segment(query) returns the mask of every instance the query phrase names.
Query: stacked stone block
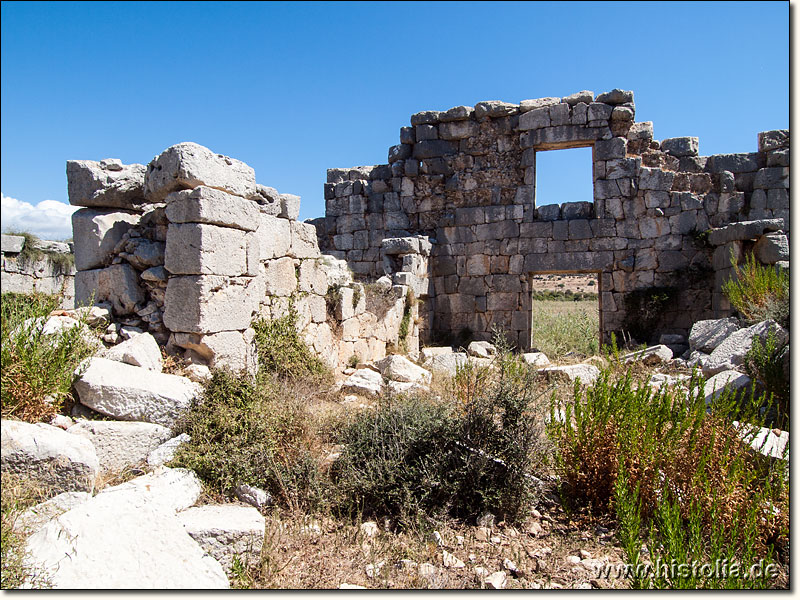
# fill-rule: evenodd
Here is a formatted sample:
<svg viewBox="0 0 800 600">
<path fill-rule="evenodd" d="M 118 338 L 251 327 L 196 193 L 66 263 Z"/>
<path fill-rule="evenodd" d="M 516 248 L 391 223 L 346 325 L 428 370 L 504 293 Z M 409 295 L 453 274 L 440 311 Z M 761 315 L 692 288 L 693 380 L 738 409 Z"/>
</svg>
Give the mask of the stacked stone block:
<svg viewBox="0 0 800 600">
<path fill-rule="evenodd" d="M 33 240 L 34 252 L 41 256 L 33 259 L 26 258 L 22 253 L 27 242 L 24 236 L 2 234 L 2 264 L 0 272 L 2 279 L 2 293 L 12 292 L 17 293 L 31 293 L 35 292 L 62 296 L 61 307 L 67 309 L 74 308 L 74 280 L 75 270 L 74 265 L 54 260 L 52 256 L 72 254 L 71 244 L 51 241 Z"/>
<path fill-rule="evenodd" d="M 629 310 L 629 298 L 633 293 L 669 289 L 672 297 L 651 337 L 664 333 L 686 334 L 693 321 L 716 316 L 725 308 L 717 303 L 719 285 L 714 283 L 714 249 L 703 242 L 708 230 L 744 220 L 783 219 L 782 231 L 788 230 L 788 130 L 760 133 L 758 153 L 700 157 L 698 138 L 686 137 L 655 141 L 652 122 L 636 123 L 633 93 L 621 89 L 602 94 L 584 91 L 566 97 L 525 100 L 518 105 L 493 100 L 442 111 L 424 111 L 411 116 L 411 126 L 400 129 L 400 144 L 389 149 L 388 165 L 329 170 L 325 188 L 326 218 L 315 220 L 322 249 L 348 261 L 355 273 L 376 278 L 383 271 L 381 245 L 386 238 L 420 236 L 435 240 L 430 256 L 431 292 L 422 309 L 430 313 L 424 337 L 452 337 L 467 329 L 475 339 L 490 339 L 494 327 L 504 329 L 523 348 L 530 347 L 530 280 L 533 273 L 572 272 L 598 273 L 600 283 L 601 329 L 607 342 L 611 332 L 625 330 L 637 316 Z M 537 152 L 592 146 L 593 199 L 538 207 L 535 190 Z"/>
</svg>

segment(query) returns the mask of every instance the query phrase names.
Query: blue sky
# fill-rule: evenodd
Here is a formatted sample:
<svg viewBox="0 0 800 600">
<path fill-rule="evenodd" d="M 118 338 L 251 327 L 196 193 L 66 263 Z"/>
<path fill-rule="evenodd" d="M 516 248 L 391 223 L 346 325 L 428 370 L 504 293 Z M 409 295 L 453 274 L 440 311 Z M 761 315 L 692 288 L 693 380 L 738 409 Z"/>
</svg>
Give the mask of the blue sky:
<svg viewBox="0 0 800 600">
<path fill-rule="evenodd" d="M 789 126 L 789 2 L 696 2 L 292 3 L 2 2 L 0 46 L 0 153 L 4 231 L 21 223 L 30 230 L 58 232 L 67 215 L 65 160 L 114 158 L 145 164 L 169 145 L 191 140 L 250 164 L 260 183 L 302 196 L 301 219 L 324 214 L 323 185 L 327 168 L 384 163 L 412 113 L 493 99 L 516 102 L 529 98 L 564 95 L 586 89 L 599 93 L 616 87 L 635 91 L 637 121 L 654 121 L 656 139 L 687 135 L 700 136 L 700 154 L 755 151 L 757 132 Z M 540 195 L 568 200 L 588 199 L 586 167 L 580 160 L 574 173 L 556 164 L 553 191 L 540 189 Z"/>
</svg>

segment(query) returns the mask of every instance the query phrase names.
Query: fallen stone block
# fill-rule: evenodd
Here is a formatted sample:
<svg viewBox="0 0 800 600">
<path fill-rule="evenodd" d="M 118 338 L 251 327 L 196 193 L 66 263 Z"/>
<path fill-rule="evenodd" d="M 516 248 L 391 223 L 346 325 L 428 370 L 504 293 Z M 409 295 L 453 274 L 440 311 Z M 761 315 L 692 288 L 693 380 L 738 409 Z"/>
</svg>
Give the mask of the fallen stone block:
<svg viewBox="0 0 800 600">
<path fill-rule="evenodd" d="M 200 334 L 176 332 L 171 339 L 174 345 L 190 350 L 189 357 L 195 360 L 200 360 L 212 368 L 227 368 L 234 372 L 254 375 L 257 370 L 257 358 L 253 342 L 255 334 L 253 329 L 249 328 L 243 332 L 239 331 L 224 331 L 208 334 Z"/>
<path fill-rule="evenodd" d="M 120 420 L 131 421 L 142 421 L 172 427 L 180 416 L 190 407 L 191 403 L 201 392 L 200 386 L 183 377 L 153 372 L 149 370 L 102 358 L 95 357 L 83 362 L 76 371 L 77 378 L 74 386 L 82 404 L 96 411 Z"/>
<path fill-rule="evenodd" d="M 178 448 L 182 444 L 189 442 L 191 438 L 188 433 L 183 433 L 166 441 L 150 452 L 147 456 L 147 464 L 152 467 L 157 467 L 162 466 L 174 459 Z"/>
<path fill-rule="evenodd" d="M 53 589 L 208 589 L 227 588 L 229 584 L 221 565 L 206 553 L 188 534 L 178 519 L 157 503 L 145 501 L 137 490 L 105 491 L 54 519 L 26 540 L 27 566 L 41 571 Z"/>
<path fill-rule="evenodd" d="M 124 165 L 120 162 L 77 160 L 67 162 L 66 168 L 69 200 L 71 205 L 90 207 L 115 208 L 138 211 L 145 204 L 144 193 L 145 165 L 136 164 Z"/>
<path fill-rule="evenodd" d="M 689 337 L 689 345 L 691 350 L 701 352 L 706 354 L 710 353 L 730 335 L 741 328 L 737 319 L 732 317 L 721 319 L 714 319 L 698 321 L 691 326 Z"/>
<path fill-rule="evenodd" d="M 761 454 L 770 458 L 789 461 L 789 432 L 776 429 L 772 429 L 761 427 L 756 429 L 754 426 L 733 421 L 733 425 L 740 433 L 741 439 L 750 445 L 752 449 Z"/>
<path fill-rule="evenodd" d="M 495 356 L 497 352 L 497 350 L 495 346 L 489 342 L 483 341 L 474 341 L 468 344 L 467 353 L 471 356 L 482 358 L 491 358 Z"/>
<path fill-rule="evenodd" d="M 258 228 L 260 221 L 260 212 L 258 206 L 255 202 L 220 190 L 205 186 L 201 186 L 191 190 L 183 190 L 171 193 L 166 198 L 166 215 L 171 223 L 200 223 L 240 229 L 246 231 L 254 231 Z"/>
<path fill-rule="evenodd" d="M 2 432 L 0 462 L 3 471 L 27 476 L 41 482 L 50 492 L 57 493 L 71 491 L 92 491 L 99 471 L 99 462 L 96 450 L 90 441 L 66 432 L 56 427 L 42 423 L 35 424 L 3 419 L 0 423 Z"/>
<path fill-rule="evenodd" d="M 469 360 L 468 355 L 464 352 L 450 352 L 433 356 L 424 362 L 423 366 L 433 372 L 439 372 L 451 376 L 455 376 L 458 370 L 466 365 Z"/>
<path fill-rule="evenodd" d="M 227 505 L 206 505 L 194 507 L 178 513 L 177 517 L 188 533 L 206 552 L 219 562 L 229 576 L 233 571 L 234 556 L 238 557 L 242 565 L 254 565 L 258 562 L 264 541 L 265 519 L 256 508 L 249 506 Z"/>
<path fill-rule="evenodd" d="M 383 388 L 383 378 L 381 374 L 370 369 L 358 369 L 343 381 L 338 384 L 337 386 L 341 392 L 368 396 L 380 394 Z"/>
<path fill-rule="evenodd" d="M 156 424 L 140 422 L 105 421 L 83 421 L 69 428 L 68 433 L 82 437 L 90 441 L 95 448 L 99 462 L 101 473 L 114 474 L 119 473 L 128 468 L 145 462 L 149 453 L 171 437 L 171 431 L 166 427 Z"/>
<path fill-rule="evenodd" d="M 727 388 L 736 395 L 749 391 L 753 382 L 750 377 L 734 370 L 724 370 L 709 378 L 706 382 L 703 392 L 706 405 L 711 405 Z"/>
<path fill-rule="evenodd" d="M 153 336 L 148 333 L 142 333 L 100 353 L 98 356 L 104 358 L 143 368 L 160 373 L 162 370 L 162 360 L 161 349 Z"/>
<path fill-rule="evenodd" d="M 621 356 L 625 363 L 637 361 L 641 361 L 647 364 L 658 364 L 672 360 L 673 356 L 672 350 L 667 346 L 662 344 L 635 351 Z"/>
<path fill-rule="evenodd" d="M 88 492 L 63 492 L 48 500 L 30 508 L 16 518 L 14 522 L 14 529 L 28 535 L 32 534 L 38 531 L 54 518 L 86 502 L 92 498 L 92 494 Z"/>
<path fill-rule="evenodd" d="M 401 355 L 391 355 L 375 363 L 381 374 L 388 379 L 393 381 L 402 382 L 421 383 L 425 384 L 430 383 L 431 377 L 431 373 L 420 367 Z"/>
<path fill-rule="evenodd" d="M 144 195 L 151 202 L 162 202 L 171 192 L 205 186 L 222 190 L 231 194 L 245 198 L 253 196 L 256 192 L 255 171 L 243 162 L 213 152 L 207 148 L 191 142 L 184 142 L 168 148 L 148 164 L 144 180 Z"/>
<path fill-rule="evenodd" d="M 421 350 L 421 355 L 424 364 L 434 357 L 447 354 L 452 354 L 454 351 L 452 347 L 448 346 L 446 347 L 426 347 Z"/>
<path fill-rule="evenodd" d="M 273 499 L 269 493 L 259 488 L 245 484 L 238 484 L 234 490 L 236 497 L 241 501 L 251 505 L 260 510 L 272 505 L 273 503 Z"/>
<path fill-rule="evenodd" d="M 774 330 L 777 343 L 781 344 L 788 343 L 789 337 L 788 332 L 772 320 L 767 320 L 737 331 L 730 335 L 713 350 L 703 368 L 703 373 L 707 378 L 726 370 L 734 370 L 744 364 L 745 359 L 752 346 L 752 338 L 757 335 L 761 341 L 765 341 L 770 330 Z"/>
<path fill-rule="evenodd" d="M 200 497 L 203 489 L 201 481 L 193 471 L 185 468 L 169 468 L 161 466 L 157 468 L 152 472 L 115 486 L 104 488 L 97 496 L 104 495 L 127 496 L 130 502 L 139 506 L 148 505 L 168 514 L 173 515 L 194 505 Z"/>
<path fill-rule="evenodd" d="M 542 367 L 550 365 L 550 360 L 544 353 L 540 352 L 531 352 L 522 354 L 523 361 L 528 364 L 537 367 Z"/>
<path fill-rule="evenodd" d="M 567 376 L 570 382 L 574 382 L 578 378 L 583 385 L 590 385 L 600 376 L 600 369 L 593 365 L 581 364 L 574 364 L 576 365 L 555 366 L 537 370 L 541 373 L 545 373 L 549 374 L 556 373 L 562 373 Z"/>
</svg>

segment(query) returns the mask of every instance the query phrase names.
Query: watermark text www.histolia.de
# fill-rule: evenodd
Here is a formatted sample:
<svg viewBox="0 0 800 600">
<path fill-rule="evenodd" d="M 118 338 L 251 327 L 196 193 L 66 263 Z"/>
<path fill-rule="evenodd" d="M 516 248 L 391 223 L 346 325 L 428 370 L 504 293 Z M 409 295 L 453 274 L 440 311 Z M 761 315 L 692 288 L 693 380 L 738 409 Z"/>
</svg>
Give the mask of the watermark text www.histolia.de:
<svg viewBox="0 0 800 600">
<path fill-rule="evenodd" d="M 780 574 L 779 565 L 775 563 L 769 563 L 762 559 L 752 564 L 748 565 L 726 559 L 719 559 L 713 562 L 692 561 L 691 563 L 680 563 L 674 560 L 665 562 L 658 558 L 654 563 L 612 563 L 598 567 L 596 577 L 605 579 L 642 578 L 662 578 L 674 580 L 680 578 L 709 579 L 774 579 Z"/>
</svg>

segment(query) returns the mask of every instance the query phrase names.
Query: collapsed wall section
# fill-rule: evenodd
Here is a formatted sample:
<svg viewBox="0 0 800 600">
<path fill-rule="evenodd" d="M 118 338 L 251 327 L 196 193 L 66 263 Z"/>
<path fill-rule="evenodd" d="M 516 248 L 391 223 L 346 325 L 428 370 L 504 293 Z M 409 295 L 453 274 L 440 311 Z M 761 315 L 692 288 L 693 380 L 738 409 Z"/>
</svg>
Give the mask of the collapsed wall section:
<svg viewBox="0 0 800 600">
<path fill-rule="evenodd" d="M 422 310 L 425 339 L 452 339 L 466 332 L 476 339 L 490 339 L 494 328 L 507 332 L 521 348 L 530 348 L 530 282 L 533 274 L 553 272 L 598 273 L 602 335 L 607 343 L 612 332 L 633 332 L 639 341 L 650 341 L 665 333 L 686 334 L 693 321 L 730 314 L 719 287 L 730 274 L 729 247 L 714 250 L 714 243 L 733 243 L 741 260 L 742 234 L 754 244 L 766 233 L 775 232 L 788 251 L 789 219 L 788 130 L 759 133 L 759 150 L 753 153 L 700 156 L 698 138 L 686 137 L 655 141 L 652 122 L 636 123 L 633 92 L 615 90 L 597 96 L 588 90 L 561 98 L 542 98 L 514 104 L 491 101 L 439 111 L 424 111 L 411 116 L 411 126 L 400 129 L 400 144 L 389 149 L 387 165 L 329 170 L 325 188 L 326 216 L 315 221 L 323 250 L 343 259 L 361 276 L 377 277 L 387 269 L 382 244 L 386 237 L 418 235 L 431 240 L 430 283 Z M 576 147 L 592 147 L 593 197 L 582 201 L 538 206 L 536 196 L 536 154 Z M 756 225 L 710 236 L 709 232 L 750 220 Z M 768 260 L 782 255 L 773 251 Z"/>
<path fill-rule="evenodd" d="M 331 366 L 381 358 L 394 346 L 417 347 L 416 303 L 409 298 L 409 285 L 393 284 L 391 278 L 366 287 L 354 282 L 345 262 L 320 254 L 314 225 L 297 221 L 300 198 L 257 184 L 254 171 L 248 165 L 189 142 L 166 149 L 147 165 L 122 165 L 119 160 L 70 161 L 67 166 L 70 202 L 83 207 L 73 215 L 77 271 L 75 285 L 78 304 L 105 303 L 129 331 L 148 330 L 168 351 L 192 362 L 254 373 L 257 367 L 252 324 L 257 318 L 277 319 L 294 312 L 297 328 L 312 350 Z M 397 267 L 421 268 L 408 251 Z M 410 284 L 414 281 L 411 271 L 404 274 Z"/>
<path fill-rule="evenodd" d="M 2 266 L 0 272 L 2 279 L 1 285 L 3 293 L 40 293 L 61 296 L 61 308 L 70 309 L 74 307 L 74 281 L 75 269 L 71 244 L 60 242 L 40 240 L 32 236 L 2 234 Z"/>
</svg>

